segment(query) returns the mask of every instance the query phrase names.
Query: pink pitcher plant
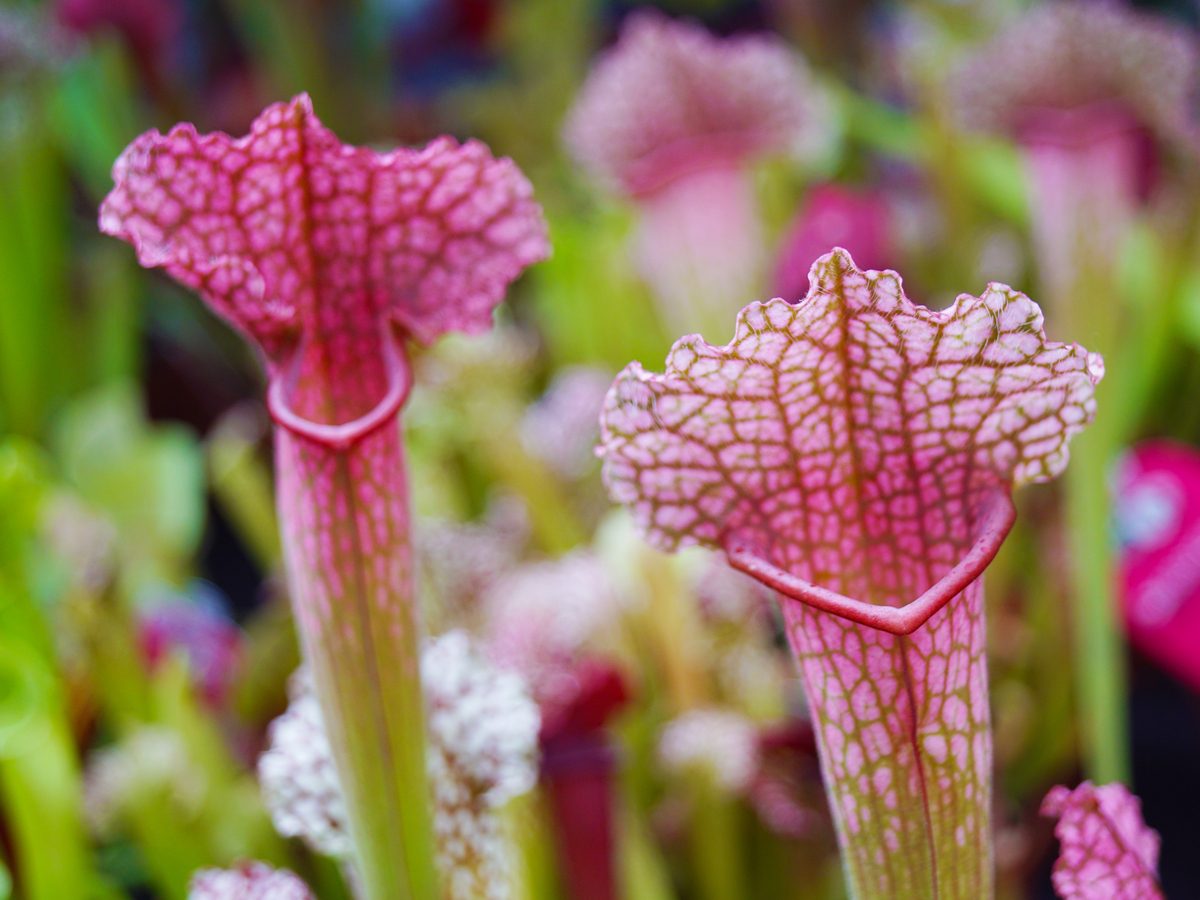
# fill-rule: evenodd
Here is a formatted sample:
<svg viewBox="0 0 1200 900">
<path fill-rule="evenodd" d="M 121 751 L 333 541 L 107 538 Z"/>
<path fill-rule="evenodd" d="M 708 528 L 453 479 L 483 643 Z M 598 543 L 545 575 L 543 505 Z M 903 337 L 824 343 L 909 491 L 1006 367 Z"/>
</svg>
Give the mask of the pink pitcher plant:
<svg viewBox="0 0 1200 900">
<path fill-rule="evenodd" d="M 1138 207 L 1168 149 L 1195 148 L 1196 135 L 1191 112 L 1191 91 L 1200 68 L 1200 56 L 1192 39 L 1163 20 L 1113 4 L 1072 1 L 1036 6 L 972 55 L 955 74 L 953 88 L 965 123 L 1014 138 L 1022 150 L 1031 184 L 1031 226 L 1040 274 L 1051 303 L 1063 305 L 1080 276 L 1117 259 Z"/>
<path fill-rule="evenodd" d="M 1079 346 L 1047 341 L 1039 309 L 1026 295 L 994 283 L 978 297 L 963 295 L 944 313 L 911 303 L 896 272 L 860 271 L 842 249 L 814 263 L 808 295 L 795 306 L 778 299 L 743 308 L 731 343 L 716 348 L 694 334 L 677 341 L 660 376 L 631 363 L 612 385 L 602 419 L 604 474 L 612 498 L 630 508 L 651 542 L 665 550 L 698 543 L 723 550 L 732 565 L 776 589 L 816 726 L 823 772 L 852 893 L 861 897 L 987 897 L 993 894 L 991 816 L 992 766 L 981 577 L 1014 522 L 1013 489 L 1021 484 L 1051 479 L 1067 465 L 1067 440 L 1090 421 L 1103 362 Z"/>
<path fill-rule="evenodd" d="M 669 19 L 655 12 L 639 11 L 628 18 L 617 43 L 596 63 L 568 119 L 565 136 L 573 155 L 598 181 L 633 200 L 640 212 L 634 252 L 639 269 L 655 293 L 663 323 L 676 329 L 716 324 L 733 312 L 728 300 L 755 290 L 762 273 L 763 231 L 749 170 L 750 162 L 765 155 L 791 153 L 811 143 L 821 116 L 804 65 L 785 43 L 769 34 L 718 38 L 696 24 Z"/>
<path fill-rule="evenodd" d="M 267 401 L 275 429 L 276 481 L 289 584 L 302 644 L 329 732 L 365 897 L 376 900 L 435 896 L 418 652 L 419 625 L 414 594 L 404 458 L 398 419 L 411 385 L 405 342 L 428 342 L 447 331 L 482 332 L 511 280 L 548 252 L 544 226 L 527 181 L 509 160 L 496 160 L 481 143 L 439 138 L 425 147 L 380 153 L 343 144 L 317 120 L 306 95 L 265 109 L 244 138 L 199 133 L 189 124 L 140 136 L 113 165 L 115 186 L 100 210 L 100 229 L 132 243 L 143 266 L 159 267 L 200 296 L 258 346 L 268 373 Z"/>
</svg>

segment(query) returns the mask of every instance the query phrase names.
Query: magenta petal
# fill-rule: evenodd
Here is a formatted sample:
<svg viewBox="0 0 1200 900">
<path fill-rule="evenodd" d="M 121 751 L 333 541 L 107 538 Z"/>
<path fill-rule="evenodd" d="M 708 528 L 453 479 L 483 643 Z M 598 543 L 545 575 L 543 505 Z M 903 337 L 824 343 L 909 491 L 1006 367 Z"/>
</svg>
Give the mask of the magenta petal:
<svg viewBox="0 0 1200 900">
<path fill-rule="evenodd" d="M 1116 513 L 1125 624 L 1132 642 L 1144 653 L 1173 674 L 1194 691 L 1200 693 L 1200 604 L 1200 589 L 1194 555 L 1200 543 L 1200 454 L 1195 447 L 1162 440 L 1150 440 L 1137 445 L 1124 456 L 1116 471 Z"/>
<path fill-rule="evenodd" d="M 649 194 L 678 176 L 713 166 L 723 167 L 759 153 L 785 151 L 799 144 L 815 118 L 806 71 L 796 56 L 780 39 L 766 34 L 719 39 L 699 26 L 669 19 L 655 12 L 642 11 L 630 15 L 617 44 L 598 61 L 572 111 L 566 129 L 566 139 L 577 159 L 599 179 L 633 194 Z"/>
<path fill-rule="evenodd" d="M 1067 464 L 1067 440 L 1091 419 L 1102 362 L 1076 345 L 1046 341 L 1038 307 L 1017 291 L 994 283 L 978 298 L 964 295 L 942 313 L 909 302 L 895 272 L 861 272 L 840 249 L 814 263 L 808 297 L 793 306 L 779 299 L 742 310 L 731 344 L 714 348 L 695 335 L 676 342 L 661 376 L 633 364 L 619 376 L 607 399 L 601 425 L 605 480 L 614 499 L 629 506 L 652 542 L 665 550 L 696 543 L 723 548 L 734 565 L 785 592 L 784 613 L 816 722 L 825 776 L 852 886 L 867 896 L 988 896 L 991 890 L 990 823 L 991 765 L 981 575 L 1011 523 L 1010 492 L 1015 484 L 1052 478 Z"/>
<path fill-rule="evenodd" d="M 1085 781 L 1073 790 L 1060 785 L 1053 788 L 1043 800 L 1041 814 L 1058 819 L 1054 832 L 1061 842 L 1061 852 L 1052 872 L 1055 891 L 1065 900 L 1152 900 L 1163 897 L 1156 874 L 1160 847 L 1160 836 L 1143 822 L 1139 799 L 1120 783 L 1098 786 Z"/>
</svg>

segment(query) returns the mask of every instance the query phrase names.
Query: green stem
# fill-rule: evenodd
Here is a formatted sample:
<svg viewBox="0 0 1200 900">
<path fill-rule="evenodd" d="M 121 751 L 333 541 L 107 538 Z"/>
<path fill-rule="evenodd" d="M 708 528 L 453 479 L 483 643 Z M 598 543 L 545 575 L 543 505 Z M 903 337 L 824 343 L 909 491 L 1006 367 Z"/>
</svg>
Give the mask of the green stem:
<svg viewBox="0 0 1200 900">
<path fill-rule="evenodd" d="M 1099 409 L 1094 427 L 1076 438 L 1072 463 L 1067 469 L 1065 481 L 1071 568 L 1075 675 L 1085 775 L 1100 784 L 1115 781 L 1129 782 L 1129 760 L 1126 682 L 1127 663 L 1117 621 L 1116 576 L 1111 542 L 1108 478 L 1113 456 L 1113 417 L 1104 415 L 1104 384 L 1097 390 Z"/>
<path fill-rule="evenodd" d="M 264 435 L 267 424 L 258 411 L 239 406 L 220 419 L 207 441 L 207 457 L 211 486 L 216 499 L 264 572 L 277 570 L 281 554 L 279 532 L 274 510 L 273 495 L 268 465 L 257 456 L 257 444 Z"/>
<path fill-rule="evenodd" d="M 74 737 L 51 634 L 33 591 L 37 571 L 32 536 L 43 513 L 44 484 L 38 458 L 33 451 L 13 441 L 0 449 L 0 555 L 0 806 L 9 839 L 5 851 L 11 861 L 22 899 L 33 900 L 86 897 L 93 877 L 80 804 L 82 786 Z M 8 874 L 0 864 L 0 874 Z"/>
<path fill-rule="evenodd" d="M 38 435 L 48 411 L 60 396 L 64 384 L 78 381 L 79 356 L 70 346 L 71 327 L 66 306 L 66 236 L 68 229 L 69 195 L 38 101 L 29 97 L 16 98 L 11 120 L 20 125 L 0 137 L 0 193 L 4 198 L 4 213 L 0 217 L 0 427 L 9 432 Z M 34 106 L 35 110 L 21 109 L 22 105 Z"/>
<path fill-rule="evenodd" d="M 585 536 L 568 503 L 567 499 L 545 467 L 521 448 L 518 442 L 511 442 L 502 449 L 491 453 L 488 458 L 497 480 L 525 499 L 534 536 L 539 546 L 551 554 L 561 554 L 585 542 Z"/>
<path fill-rule="evenodd" d="M 694 869 L 699 878 L 698 896 L 706 900 L 718 900 L 738 896 L 744 883 L 741 868 L 737 810 L 729 798 L 722 795 L 710 774 L 699 772 L 692 785 L 693 810 L 691 835 Z"/>
<path fill-rule="evenodd" d="M 624 795 L 618 802 L 618 857 L 621 868 L 620 882 L 623 889 L 622 896 L 638 898 L 638 900 L 669 900 L 674 896 L 665 864 L 645 823 L 635 810 L 630 797 Z"/>
<path fill-rule="evenodd" d="M 0 658 L 0 696 L 4 697 L 0 717 L 0 799 L 11 834 L 15 866 L 22 896 L 28 900 L 59 900 L 70 897 L 85 897 L 90 870 L 79 799 L 82 795 L 78 763 L 60 692 L 52 673 L 27 644 L 5 641 Z"/>
<path fill-rule="evenodd" d="M 1127 663 L 1117 615 L 1116 572 L 1111 529 L 1112 514 L 1109 485 L 1110 472 L 1126 428 L 1121 409 L 1113 404 L 1124 394 L 1124 382 L 1138 377 L 1120 365 L 1096 390 L 1097 412 L 1092 426 L 1076 438 L 1065 479 L 1066 518 L 1071 576 L 1075 682 L 1080 731 L 1080 744 L 1085 776 L 1099 783 L 1129 780 L 1127 688 Z M 1119 298 L 1113 294 L 1113 261 L 1094 259 L 1081 236 L 1077 259 L 1077 277 L 1066 307 L 1070 331 L 1110 361 L 1117 361 L 1122 340 Z"/>
<path fill-rule="evenodd" d="M 423 900 L 437 896 L 425 761 L 423 700 L 419 680 L 417 607 L 413 582 L 404 459 L 396 416 L 346 443 L 279 427 L 276 438 L 278 494 L 289 583 L 302 645 L 312 671 L 347 808 L 365 900 Z"/>
</svg>

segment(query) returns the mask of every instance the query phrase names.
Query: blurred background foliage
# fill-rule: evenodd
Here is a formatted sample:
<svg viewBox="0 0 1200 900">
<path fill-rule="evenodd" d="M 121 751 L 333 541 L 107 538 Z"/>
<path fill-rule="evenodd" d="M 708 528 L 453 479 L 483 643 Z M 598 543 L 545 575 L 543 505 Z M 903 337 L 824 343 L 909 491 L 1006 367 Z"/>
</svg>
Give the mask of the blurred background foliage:
<svg viewBox="0 0 1200 900">
<path fill-rule="evenodd" d="M 142 274 L 128 248 L 97 233 L 96 214 L 114 158 L 139 131 L 183 121 L 239 134 L 263 105 L 307 90 L 320 117 L 348 143 L 420 143 L 440 133 L 479 137 L 521 165 L 546 211 L 555 255 L 517 285 L 489 337 L 446 340 L 420 355 L 418 385 L 406 418 L 430 627 L 489 628 L 483 599 L 507 575 L 575 553 L 599 560 L 617 600 L 582 652 L 615 666 L 630 696 L 609 727 L 618 752 L 620 874 L 628 897 L 838 897 L 842 888 L 800 695 L 776 624 L 745 584 L 713 599 L 703 555 L 666 558 L 644 547 L 606 501 L 591 454 L 599 399 L 610 376 L 633 358 L 655 369 L 673 340 L 628 250 L 637 211 L 593 185 L 563 151 L 562 122 L 593 60 L 636 4 L 590 0 L 65 0 L 0 7 L 0 898 L 184 897 L 192 870 L 252 857 L 296 869 L 326 898 L 347 895 L 336 865 L 276 836 L 257 793 L 252 763 L 298 659 L 280 576 L 261 374 L 248 347 L 160 273 Z M 1113 597 L 1107 478 L 1117 451 L 1148 435 L 1200 444 L 1200 259 L 1195 252 L 1196 174 L 1184 168 L 1170 193 L 1142 211 L 1108 282 L 1053 337 L 1110 349 L 1105 436 L 1077 460 L 1082 486 L 1027 491 L 1020 523 L 988 577 L 999 795 L 997 856 L 1003 896 L 1046 896 L 1053 840 L 1035 812 L 1046 787 L 1100 767 L 1126 775 L 1125 741 L 1149 823 L 1164 833 L 1163 883 L 1172 897 L 1199 893 L 1200 713 L 1194 692 L 1139 653 L 1123 678 L 1124 646 L 1098 648 L 1101 665 L 1118 662 L 1107 727 L 1080 727 L 1090 654 L 1070 585 L 1091 571 L 1098 597 Z M 822 147 L 802 160 L 767 158 L 752 171 L 770 254 L 821 183 L 880 192 L 893 220 L 887 266 L 901 270 L 913 299 L 938 307 L 994 278 L 1039 295 L 1027 173 L 1014 143 L 964 131 L 950 114 L 944 87 L 957 62 L 1025 8 L 1019 1 L 672 0 L 659 7 L 720 32 L 773 29 L 807 59 L 828 112 Z M 735 710 L 757 728 L 762 780 L 778 803 L 663 765 L 657 736 L 683 712 L 715 706 Z M 568 891 L 551 853 L 544 796 L 514 807 L 529 897 Z M 1182 0 L 1153 9 L 1189 33 L 1200 17 Z M 731 309 L 774 291 L 768 279 Z"/>
</svg>

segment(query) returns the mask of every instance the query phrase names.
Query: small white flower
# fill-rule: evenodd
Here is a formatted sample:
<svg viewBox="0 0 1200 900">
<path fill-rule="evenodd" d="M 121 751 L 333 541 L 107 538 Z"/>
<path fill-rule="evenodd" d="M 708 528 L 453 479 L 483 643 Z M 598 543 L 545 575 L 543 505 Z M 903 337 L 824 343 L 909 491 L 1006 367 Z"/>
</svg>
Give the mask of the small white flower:
<svg viewBox="0 0 1200 900">
<path fill-rule="evenodd" d="M 84 782 L 84 811 L 90 826 L 98 834 L 104 835 L 116 828 L 136 798 L 155 791 L 166 795 L 180 812 L 194 812 L 203 802 L 207 792 L 207 785 L 190 759 L 186 746 L 178 734 L 168 729 L 147 727 L 139 730 L 120 743 L 95 752 L 89 760 Z"/>
<path fill-rule="evenodd" d="M 198 871 L 194 876 L 189 887 L 188 900 L 314 900 L 313 895 L 303 881 L 290 871 L 273 869 L 263 863 L 251 862 L 234 869 L 207 869 Z"/>
<path fill-rule="evenodd" d="M 509 849 L 495 810 L 508 800 L 531 789 L 537 777 L 536 753 L 540 714 L 520 675 L 498 669 L 476 652 L 464 631 L 453 631 L 429 643 L 422 657 L 422 677 L 428 716 L 428 759 L 435 800 L 434 822 L 439 862 L 451 898 L 485 898 L 499 900 L 510 896 Z"/>
<path fill-rule="evenodd" d="M 509 850 L 496 809 L 508 800 L 531 789 L 537 777 L 536 749 L 541 716 L 520 675 L 497 669 L 473 649 L 465 632 L 455 631 L 428 642 L 422 655 L 421 670 L 427 713 L 427 762 L 433 793 L 438 862 L 450 900 L 477 898 L 502 900 L 510 895 Z M 318 852 L 348 859 L 354 850 L 347 827 L 345 806 L 317 701 L 303 670 L 293 677 L 291 705 L 271 726 L 271 747 L 259 760 L 259 775 L 268 809 L 278 830 L 284 835 L 301 837 Z"/>
<path fill-rule="evenodd" d="M 701 771 L 710 775 L 723 790 L 737 794 L 748 788 L 758 768 L 759 757 L 756 726 L 747 718 L 730 710 L 707 708 L 689 711 L 672 720 L 663 730 L 659 744 L 659 758 L 665 769 L 674 774 Z"/>
<path fill-rule="evenodd" d="M 289 686 L 290 702 L 287 710 L 271 723 L 269 732 L 270 746 L 258 761 L 258 774 L 265 802 L 277 830 L 286 837 L 300 837 L 317 852 L 339 858 L 348 858 L 354 850 L 349 833 L 344 799 L 337 777 L 319 706 L 306 670 L 300 670 L 293 676 Z"/>
</svg>

